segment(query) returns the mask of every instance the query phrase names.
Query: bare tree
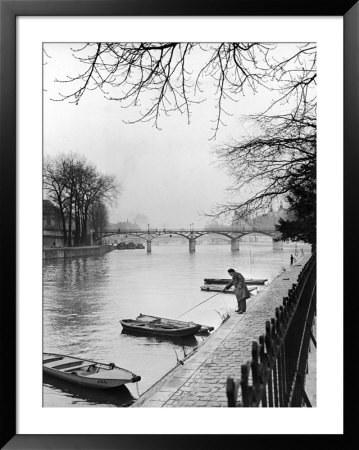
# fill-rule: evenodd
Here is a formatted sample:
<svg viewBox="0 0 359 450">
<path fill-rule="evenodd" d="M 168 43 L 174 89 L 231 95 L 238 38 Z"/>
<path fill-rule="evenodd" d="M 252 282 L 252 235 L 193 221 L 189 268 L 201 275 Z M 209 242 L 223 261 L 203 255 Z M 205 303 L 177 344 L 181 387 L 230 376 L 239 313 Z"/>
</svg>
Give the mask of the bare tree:
<svg viewBox="0 0 359 450">
<path fill-rule="evenodd" d="M 283 201 L 292 189 L 310 180 L 315 182 L 315 172 L 312 168 L 316 161 L 316 111 L 315 104 L 305 104 L 305 108 L 295 110 L 295 114 L 291 113 L 283 115 L 257 115 L 250 118 L 257 125 L 254 135 L 234 143 L 219 147 L 216 152 L 220 162 L 227 170 L 233 179 L 233 184 L 229 189 L 232 193 L 244 195 L 246 199 L 218 206 L 216 216 L 235 211 L 238 217 L 247 218 L 271 209 L 274 203 Z"/>
<path fill-rule="evenodd" d="M 103 231 L 105 227 L 108 223 L 109 219 L 108 211 L 106 205 L 102 202 L 95 202 L 89 209 L 89 215 L 90 225 L 94 230 L 96 236 Z"/>
<path fill-rule="evenodd" d="M 46 192 L 47 192 L 48 198 L 58 206 L 61 218 L 62 223 L 62 227 L 64 239 L 64 245 L 66 245 L 68 237 L 67 229 L 66 224 L 66 192 L 67 187 L 66 184 L 66 177 L 64 177 L 61 168 L 61 163 L 55 165 L 50 158 L 47 158 L 44 165 L 43 172 L 43 185 Z"/>
<path fill-rule="evenodd" d="M 86 244 L 88 229 L 88 220 L 91 208 L 96 204 L 105 202 L 110 203 L 115 200 L 120 191 L 120 187 L 113 176 L 100 174 L 97 169 L 84 158 L 76 154 L 71 153 L 66 155 L 62 154 L 54 159 L 48 158 L 45 163 L 44 168 L 44 188 L 49 198 L 59 207 L 62 220 L 64 240 L 64 245 L 72 246 L 72 226 L 74 221 L 75 228 L 74 245 Z"/>
<path fill-rule="evenodd" d="M 80 241 L 85 243 L 88 226 L 88 220 L 90 208 L 94 205 L 105 202 L 111 203 L 115 199 L 119 192 L 119 187 L 115 182 L 113 177 L 99 174 L 94 167 L 88 166 L 84 172 L 82 178 L 81 183 L 78 184 L 78 195 L 77 199 L 78 209 L 78 228 L 81 232 Z"/>
<path fill-rule="evenodd" d="M 238 101 L 245 93 L 256 93 L 259 88 L 270 90 L 275 96 L 268 108 L 288 102 L 295 98 L 298 108 L 307 96 L 308 88 L 316 78 L 316 46 L 312 44 L 300 44 L 296 45 L 264 43 L 214 43 L 210 44 L 190 43 L 88 43 L 72 51 L 79 64 L 80 73 L 68 76 L 66 80 L 56 80 L 57 82 L 70 84 L 69 92 L 61 94 L 57 101 L 66 100 L 78 104 L 88 90 L 100 90 L 106 99 L 118 101 L 126 108 L 133 106 L 139 109 L 139 117 L 132 122 L 143 121 L 151 121 L 158 128 L 160 116 L 176 111 L 186 115 L 189 124 L 191 119 L 191 105 L 205 101 L 206 96 L 215 98 L 217 112 L 213 122 L 213 138 L 215 138 L 219 127 L 224 124 L 224 117 L 229 114 L 225 105 L 230 101 Z"/>
</svg>

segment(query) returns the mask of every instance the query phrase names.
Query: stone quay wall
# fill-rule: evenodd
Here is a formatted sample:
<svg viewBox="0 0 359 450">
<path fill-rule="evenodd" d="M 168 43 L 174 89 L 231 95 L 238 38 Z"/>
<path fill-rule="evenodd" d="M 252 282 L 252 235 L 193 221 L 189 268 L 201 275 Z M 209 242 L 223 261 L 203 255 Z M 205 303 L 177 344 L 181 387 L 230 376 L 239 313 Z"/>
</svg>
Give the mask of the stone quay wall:
<svg viewBox="0 0 359 450">
<path fill-rule="evenodd" d="M 43 248 L 43 259 L 56 259 L 77 257 L 90 256 L 101 256 L 104 254 L 116 249 L 116 247 L 112 245 L 102 245 L 98 246 L 93 246 L 71 247 L 49 248 Z"/>
</svg>

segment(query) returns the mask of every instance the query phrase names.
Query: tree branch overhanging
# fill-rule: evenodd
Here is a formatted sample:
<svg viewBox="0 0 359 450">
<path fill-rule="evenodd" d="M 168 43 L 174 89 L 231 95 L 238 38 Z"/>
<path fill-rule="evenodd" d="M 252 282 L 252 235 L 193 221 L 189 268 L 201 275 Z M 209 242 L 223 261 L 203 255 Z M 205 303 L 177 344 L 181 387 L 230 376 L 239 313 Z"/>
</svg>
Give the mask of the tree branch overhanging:
<svg viewBox="0 0 359 450">
<path fill-rule="evenodd" d="M 212 80 L 212 86 L 215 90 L 215 109 L 217 113 L 213 121 L 213 139 L 217 136 L 219 128 L 225 125 L 224 117 L 230 113 L 226 105 L 240 100 L 241 96 L 249 92 L 256 93 L 260 89 L 271 91 L 275 97 L 265 110 L 269 112 L 276 106 L 296 102 L 299 110 L 312 98 L 312 89 L 316 82 L 316 49 L 314 44 L 306 44 L 294 46 L 290 53 L 285 44 L 257 43 L 214 43 L 210 44 L 188 43 L 117 43 L 101 42 L 85 44 L 73 51 L 73 55 L 79 66 L 79 73 L 57 81 L 64 86 L 56 101 L 67 101 L 78 104 L 88 90 L 98 90 L 109 100 L 118 101 L 123 108 L 136 107 L 138 111 L 138 117 L 127 122 L 132 123 L 148 121 L 158 128 L 161 118 L 176 111 L 186 115 L 189 124 L 193 104 L 204 102 L 207 97 L 213 97 L 213 91 L 208 89 L 207 80 Z M 282 54 L 281 49 L 288 50 Z"/>
</svg>

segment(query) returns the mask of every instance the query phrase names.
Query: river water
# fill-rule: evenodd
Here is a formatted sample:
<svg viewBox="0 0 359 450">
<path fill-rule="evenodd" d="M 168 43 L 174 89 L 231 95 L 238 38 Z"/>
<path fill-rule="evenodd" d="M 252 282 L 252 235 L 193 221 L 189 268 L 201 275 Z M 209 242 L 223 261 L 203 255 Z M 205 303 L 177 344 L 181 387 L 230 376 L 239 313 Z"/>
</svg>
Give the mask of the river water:
<svg viewBox="0 0 359 450">
<path fill-rule="evenodd" d="M 227 270 L 232 267 L 240 272 L 247 278 L 267 278 L 269 282 L 290 264 L 290 254 L 295 252 L 295 244 L 284 244 L 284 251 L 273 251 L 272 243 L 240 242 L 240 253 L 232 253 L 229 245 L 197 245 L 195 253 L 189 254 L 188 245 L 157 245 L 152 247 L 152 253 L 147 255 L 146 250 L 115 250 L 100 257 L 88 257 L 46 261 L 43 268 L 43 351 L 72 355 L 102 362 L 113 362 L 141 376 L 141 381 L 108 391 L 83 388 L 44 376 L 43 406 L 127 406 L 175 366 L 186 355 L 207 337 L 201 336 L 174 341 L 162 338 L 129 335 L 123 332 L 119 319 L 134 318 L 141 313 L 171 318 L 176 318 L 215 294 L 201 291 L 204 277 L 228 278 Z M 233 312 L 237 307 L 234 294 L 219 294 L 181 317 L 183 319 L 217 327 L 221 324 L 221 316 Z M 305 255 L 310 252 L 310 247 L 298 244 L 298 253 L 303 248 Z"/>
</svg>

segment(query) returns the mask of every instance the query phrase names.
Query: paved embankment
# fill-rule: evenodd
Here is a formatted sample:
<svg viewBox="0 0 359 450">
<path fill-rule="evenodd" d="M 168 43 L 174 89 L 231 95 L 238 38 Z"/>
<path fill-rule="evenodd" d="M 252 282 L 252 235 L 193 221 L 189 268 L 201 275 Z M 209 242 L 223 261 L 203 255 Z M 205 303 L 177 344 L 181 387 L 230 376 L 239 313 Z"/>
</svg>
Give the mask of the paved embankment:
<svg viewBox="0 0 359 450">
<path fill-rule="evenodd" d="M 99 246 L 93 246 L 71 247 L 49 248 L 43 248 L 43 259 L 50 259 L 67 258 L 89 256 L 100 256 L 117 248 L 111 245 L 101 245 Z"/>
<path fill-rule="evenodd" d="M 274 316 L 275 308 L 282 305 L 283 297 L 287 296 L 288 291 L 297 280 L 299 273 L 309 257 L 303 256 L 293 267 L 288 267 L 260 292 L 247 302 L 247 311 L 244 315 L 234 314 L 224 323 L 200 346 L 179 365 L 172 371 L 166 375 L 147 391 L 131 406 L 134 407 L 227 407 L 226 382 L 228 376 L 239 378 L 241 365 L 247 362 L 251 357 L 252 342 L 265 332 L 265 322 Z"/>
</svg>

